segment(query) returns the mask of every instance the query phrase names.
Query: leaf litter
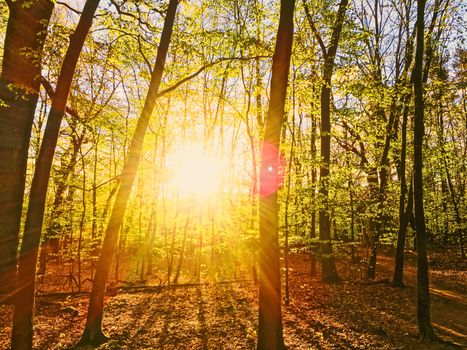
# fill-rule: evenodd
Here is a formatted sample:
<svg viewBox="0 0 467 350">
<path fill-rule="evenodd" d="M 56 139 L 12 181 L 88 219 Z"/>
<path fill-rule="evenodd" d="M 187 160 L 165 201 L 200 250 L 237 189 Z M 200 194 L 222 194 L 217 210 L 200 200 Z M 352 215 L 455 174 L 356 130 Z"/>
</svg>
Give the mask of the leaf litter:
<svg viewBox="0 0 467 350">
<path fill-rule="evenodd" d="M 448 269 L 438 269 L 431 272 L 433 291 L 445 292 L 432 294 L 432 320 L 438 335 L 455 345 L 418 343 L 417 331 L 413 266 L 408 266 L 405 276 L 407 287 L 402 289 L 392 287 L 387 283 L 392 271 L 391 258 L 382 256 L 378 265 L 378 278 L 382 283 L 371 283 L 362 279 L 357 266 L 344 259 L 337 264 L 342 281 L 334 284 L 323 284 L 319 279 L 319 274 L 311 277 L 308 271 L 310 263 L 307 254 L 298 254 L 290 256 L 290 304 L 283 306 L 284 338 L 288 349 L 421 349 L 452 349 L 467 348 L 467 329 L 465 281 L 459 282 L 465 274 L 463 267 L 455 267 L 455 273 L 462 276 L 453 278 Z M 103 330 L 112 338 L 108 343 L 101 345 L 98 349 L 255 349 L 258 308 L 257 302 L 258 286 L 248 279 L 229 283 L 217 283 L 195 284 L 155 288 L 143 286 L 134 290 L 122 288 L 113 296 L 106 296 Z M 89 295 L 85 293 L 47 293 L 36 298 L 34 349 L 71 349 L 78 340 L 84 326 Z M 12 307 L 0 306 L 0 349 L 9 349 L 10 343 Z"/>
</svg>

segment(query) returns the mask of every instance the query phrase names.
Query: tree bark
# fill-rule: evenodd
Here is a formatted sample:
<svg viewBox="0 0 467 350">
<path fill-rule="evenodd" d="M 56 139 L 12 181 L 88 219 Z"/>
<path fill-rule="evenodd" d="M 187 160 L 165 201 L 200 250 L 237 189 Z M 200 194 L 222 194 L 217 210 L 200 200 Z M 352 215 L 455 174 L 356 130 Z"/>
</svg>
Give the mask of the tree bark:
<svg viewBox="0 0 467 350">
<path fill-rule="evenodd" d="M 185 254 L 186 244 L 187 238 L 187 234 L 190 221 L 190 216 L 188 216 L 186 220 L 184 229 L 183 234 L 182 244 L 180 250 L 179 258 L 175 274 L 173 281 L 173 284 L 178 284 L 178 282 L 180 275 L 181 271 L 181 267 L 182 267 Z"/>
<path fill-rule="evenodd" d="M 404 254 L 407 228 L 412 217 L 413 213 L 413 182 L 411 178 L 408 196 L 407 208 L 405 210 L 405 201 L 407 193 L 406 174 L 407 138 L 407 134 L 409 107 L 411 97 L 411 93 L 405 92 L 401 98 L 403 110 L 402 114 L 401 139 L 401 149 L 400 157 L 397 168 L 400 184 L 399 207 L 399 225 L 395 256 L 395 265 L 392 283 L 393 286 L 404 287 L 403 276 Z M 409 68 L 413 60 L 414 44 L 414 35 L 409 34 L 409 21 L 406 19 L 410 17 L 410 7 L 406 5 L 405 14 L 406 45 L 404 62 L 405 61 L 402 77 L 407 87 L 411 87 L 411 83 L 408 79 Z M 394 123 L 399 123 L 396 119 Z"/>
<path fill-rule="evenodd" d="M 399 220 L 399 228 L 398 232 L 395 256 L 395 265 L 392 283 L 393 286 L 400 287 L 404 287 L 403 276 L 404 259 L 404 255 L 406 236 L 407 228 L 413 214 L 413 188 L 412 181 L 409 189 L 408 196 L 407 206 L 408 207 L 404 208 L 405 196 L 406 189 L 405 182 L 403 185 L 401 180 L 401 192 L 400 197 Z M 404 183 L 405 181 L 405 175 L 404 177 Z M 405 165 L 404 170 L 405 172 Z"/>
<path fill-rule="evenodd" d="M 0 80 L 0 303 L 6 300 L 13 294 L 16 270 L 16 259 L 22 210 L 30 135 L 40 86 L 41 56 L 47 32 L 48 23 L 52 12 L 54 2 L 50 0 L 39 0 L 35 1 L 20 0 L 12 2 L 7 2 L 10 11 L 4 43 L 3 59 Z"/>
<path fill-rule="evenodd" d="M 280 267 L 280 256 L 278 234 L 278 221 L 277 186 L 279 182 L 279 151 L 281 131 L 284 118 L 284 111 L 293 38 L 293 17 L 295 0 L 281 0 L 280 16 L 275 51 L 273 58 L 269 109 L 265 125 L 260 176 L 260 240 L 259 307 L 258 340 L 257 350 L 265 350 L 284 349 L 281 312 L 281 290 Z"/>
<path fill-rule="evenodd" d="M 319 230 L 320 250 L 322 270 L 322 282 L 334 282 L 339 279 L 337 273 L 333 256 L 331 240 L 331 221 L 329 213 L 329 206 L 327 202 L 329 190 L 328 188 L 330 160 L 330 133 L 331 129 L 330 118 L 330 99 L 331 89 L 326 82 L 321 89 L 321 156 L 323 164 L 320 167 L 320 179 L 319 192 L 324 202 L 321 206 L 319 212 Z"/>
<path fill-rule="evenodd" d="M 399 199 L 399 225 L 395 256 L 395 265 L 392 283 L 395 286 L 400 287 L 404 287 L 403 278 L 404 252 L 405 249 L 406 233 L 410 218 L 413 212 L 413 186 L 411 180 L 411 184 L 408 197 L 407 210 L 405 208 L 405 201 L 407 189 L 406 180 L 406 148 L 408 112 L 408 99 L 404 99 L 403 117 L 401 135 L 401 155 L 399 167 L 400 194 Z"/>
<path fill-rule="evenodd" d="M 380 238 L 387 224 L 387 215 L 383 212 L 386 205 L 386 191 L 388 183 L 389 153 L 391 145 L 391 141 L 394 136 L 394 131 L 393 127 L 395 122 L 396 112 L 392 110 L 386 126 L 386 133 L 383 153 L 381 157 L 379 176 L 379 188 L 377 194 L 377 210 L 376 217 L 371 220 L 375 220 L 373 224 L 374 230 L 372 240 L 371 254 L 368 269 L 368 277 L 373 279 L 375 278 L 377 257 L 377 250 Z"/>
<path fill-rule="evenodd" d="M 415 216 L 416 235 L 417 245 L 417 315 L 419 334 L 421 340 L 432 340 L 436 338 L 431 322 L 430 311 L 429 279 L 428 274 L 428 263 L 426 245 L 426 236 L 425 219 L 423 201 L 423 155 L 424 119 L 423 67 L 424 45 L 424 22 L 425 0 L 418 0 L 417 5 L 417 39 L 413 80 L 415 100 L 414 127 L 414 194 Z"/>
<path fill-rule="evenodd" d="M 117 242 L 119 230 L 124 217 L 128 199 L 132 188 L 141 155 L 144 138 L 150 117 L 154 109 L 169 47 L 177 7 L 180 0 L 170 0 L 161 36 L 154 68 L 151 77 L 151 81 L 142 112 L 138 120 L 130 145 L 128 157 L 123 166 L 119 187 L 106 231 L 99 259 L 97 265 L 90 298 L 85 328 L 82 337 L 79 342 L 80 345 L 88 344 L 99 345 L 108 339 L 102 331 L 102 324 L 104 301 L 105 288 Z"/>
<path fill-rule="evenodd" d="M 331 90 L 332 78 L 337 50 L 348 4 L 348 0 L 340 0 L 336 18 L 332 28 L 330 44 L 328 48 L 325 47 L 323 41 L 316 28 L 310 14 L 305 0 L 304 5 L 307 17 L 311 28 L 323 52 L 324 60 L 324 65 L 322 70 L 323 82 L 321 88 L 320 105 L 321 103 L 321 134 L 320 136 L 321 146 L 320 152 L 321 158 L 319 192 L 323 202 L 319 211 L 319 230 L 320 250 L 322 270 L 322 281 L 327 282 L 334 282 L 339 279 L 334 262 L 331 240 L 331 221 L 329 213 L 328 195 L 329 191 L 330 156 L 331 122 L 330 124 L 331 108 Z"/>
<path fill-rule="evenodd" d="M 35 285 L 36 266 L 43 221 L 48 183 L 51 167 L 59 133 L 60 126 L 65 110 L 68 96 L 77 62 L 85 40 L 92 23 L 93 17 L 100 0 L 88 0 L 85 5 L 77 27 L 71 38 L 60 72 L 54 97 L 52 99 L 52 104 L 42 142 L 39 155 L 36 164 L 30 192 L 29 202 L 19 260 L 17 280 L 18 290 L 15 300 L 15 309 L 13 323 L 12 344 L 15 349 L 32 349 L 34 295 Z"/>
<path fill-rule="evenodd" d="M 464 247 L 463 235 L 462 220 L 458 201 L 456 198 L 456 194 L 455 189 L 453 185 L 451 177 L 446 158 L 446 153 L 443 156 L 444 167 L 445 165 L 446 180 L 448 187 L 455 214 L 456 220 L 456 226 L 455 231 L 458 237 L 459 243 L 459 247 L 462 258 L 466 258 Z"/>
<path fill-rule="evenodd" d="M 310 237 L 312 241 L 310 248 L 310 274 L 315 276 L 316 272 L 316 246 L 315 241 L 313 241 L 316 237 L 316 190 L 317 176 L 316 159 L 317 149 L 316 145 L 317 131 L 317 122 L 313 115 L 311 123 L 312 123 L 311 140 L 310 139 L 311 146 L 311 157 L 312 161 L 311 178 L 311 191 L 312 189 L 311 198 L 311 218 Z"/>
</svg>

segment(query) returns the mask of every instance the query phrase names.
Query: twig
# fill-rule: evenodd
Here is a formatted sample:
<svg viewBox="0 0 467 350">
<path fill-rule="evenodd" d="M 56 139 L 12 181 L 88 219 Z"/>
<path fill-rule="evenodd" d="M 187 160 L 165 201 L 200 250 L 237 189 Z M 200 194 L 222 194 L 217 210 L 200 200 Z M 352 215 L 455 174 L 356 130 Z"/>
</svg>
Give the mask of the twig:
<svg viewBox="0 0 467 350">
<path fill-rule="evenodd" d="M 79 15 L 83 14 L 79 11 L 72 7 L 68 4 L 60 1 L 56 1 L 57 4 L 64 6 L 73 12 Z"/>
</svg>

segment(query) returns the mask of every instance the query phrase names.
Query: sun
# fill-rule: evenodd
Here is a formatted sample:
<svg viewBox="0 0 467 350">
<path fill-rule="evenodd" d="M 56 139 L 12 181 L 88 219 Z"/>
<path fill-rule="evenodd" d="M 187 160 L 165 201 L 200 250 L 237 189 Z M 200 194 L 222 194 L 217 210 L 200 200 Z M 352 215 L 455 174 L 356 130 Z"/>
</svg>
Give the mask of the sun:
<svg viewBox="0 0 467 350">
<path fill-rule="evenodd" d="M 180 196 L 204 196 L 213 194 L 221 190 L 223 162 L 221 157 L 217 157 L 205 150 L 202 145 L 195 143 L 185 143 L 175 154 L 170 156 L 169 159 L 171 164 L 168 164 L 171 169 L 171 182 Z"/>
</svg>

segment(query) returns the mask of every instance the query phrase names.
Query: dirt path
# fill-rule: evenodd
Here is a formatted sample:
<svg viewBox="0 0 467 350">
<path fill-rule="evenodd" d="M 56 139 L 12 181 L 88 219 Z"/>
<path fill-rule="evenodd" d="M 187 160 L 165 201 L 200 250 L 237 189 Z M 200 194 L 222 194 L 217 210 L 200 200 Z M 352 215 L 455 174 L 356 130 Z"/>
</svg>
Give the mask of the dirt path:
<svg viewBox="0 0 467 350">
<path fill-rule="evenodd" d="M 447 340 L 460 344 L 467 348 L 467 295 L 464 291 L 465 287 L 465 279 L 467 276 L 465 271 L 449 271 L 449 273 L 443 273 L 443 271 L 431 269 L 430 274 L 431 312 L 433 324 L 438 334 Z M 404 267 L 404 282 L 406 286 L 411 292 L 414 301 L 415 300 L 416 286 L 416 267 L 406 263 Z M 382 255 L 378 259 L 377 270 L 381 276 L 392 277 L 394 262 L 393 258 Z M 463 286 L 446 280 L 446 278 L 460 280 L 464 282 Z"/>
</svg>

